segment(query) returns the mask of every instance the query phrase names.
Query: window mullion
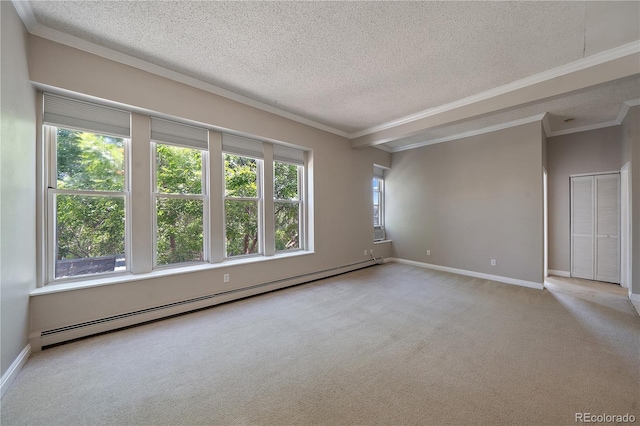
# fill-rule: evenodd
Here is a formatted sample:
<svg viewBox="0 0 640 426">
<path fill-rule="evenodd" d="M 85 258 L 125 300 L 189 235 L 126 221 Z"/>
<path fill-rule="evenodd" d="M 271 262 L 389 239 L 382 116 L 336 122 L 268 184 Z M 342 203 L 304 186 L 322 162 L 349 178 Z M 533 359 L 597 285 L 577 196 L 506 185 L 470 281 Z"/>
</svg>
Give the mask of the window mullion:
<svg viewBox="0 0 640 426">
<path fill-rule="evenodd" d="M 222 133 L 209 130 L 208 135 L 209 160 L 208 175 L 209 215 L 209 262 L 214 263 L 218 263 L 223 261 L 225 252 L 225 230 L 224 207 L 224 164 L 222 152 Z"/>
<path fill-rule="evenodd" d="M 264 252 L 265 256 L 273 256 L 276 250 L 275 243 L 275 224 L 274 189 L 274 176 L 273 145 L 265 143 L 263 147 L 264 164 L 263 171 L 263 183 L 262 181 L 264 214 L 262 234 L 264 243 Z"/>
<path fill-rule="evenodd" d="M 155 182 L 155 169 L 152 165 L 155 161 L 155 144 L 150 143 L 150 120 L 148 116 L 132 112 L 131 125 L 130 158 L 130 203 L 131 207 L 130 224 L 130 243 L 131 257 L 129 265 L 132 273 L 137 274 L 151 272 L 153 268 L 154 238 L 154 212 L 155 202 L 150 195 L 152 191 L 152 182 Z"/>
</svg>

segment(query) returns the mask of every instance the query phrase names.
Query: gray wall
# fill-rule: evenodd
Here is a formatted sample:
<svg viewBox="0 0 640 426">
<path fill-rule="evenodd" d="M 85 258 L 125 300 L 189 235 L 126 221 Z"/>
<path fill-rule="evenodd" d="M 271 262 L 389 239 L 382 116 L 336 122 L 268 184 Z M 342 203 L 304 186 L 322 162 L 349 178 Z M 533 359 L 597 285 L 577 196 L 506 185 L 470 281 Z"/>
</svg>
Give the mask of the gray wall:
<svg viewBox="0 0 640 426">
<path fill-rule="evenodd" d="M 630 109 L 622 124 L 622 137 L 624 150 L 622 158 L 625 164 L 629 159 L 631 162 L 631 176 L 630 189 L 632 196 L 632 293 L 640 296 L 640 191 L 637 189 L 640 188 L 640 105 Z"/>
<path fill-rule="evenodd" d="M 31 313 L 31 330 L 35 332 L 234 289 L 241 288 L 354 263 L 368 259 L 363 253 L 363 249 L 373 249 L 376 256 L 389 256 L 389 244 L 374 245 L 371 185 L 374 163 L 390 167 L 391 155 L 374 147 L 354 151 L 346 139 L 228 99 L 79 50 L 37 37 L 30 36 L 29 69 L 32 81 L 125 104 L 232 130 L 274 141 L 280 141 L 307 147 L 313 151 L 314 236 L 314 254 L 231 266 L 179 275 L 163 276 L 71 291 L 32 296 Z M 231 273 L 231 282 L 223 283 L 223 273 Z"/>
<path fill-rule="evenodd" d="M 427 263 L 541 283 L 543 279 L 542 131 L 540 122 L 536 122 L 490 133 L 392 154 L 392 167 L 386 178 L 387 215 L 386 226 L 389 238 L 393 239 L 395 257 Z M 497 260 L 497 267 L 489 266 L 492 258 Z M 428 249 L 432 255 L 425 255 Z"/>
<path fill-rule="evenodd" d="M 35 262 L 35 134 L 36 130 L 35 115 L 35 94 L 28 77 L 26 46 L 26 32 L 11 2 L 5 1 L 0 3 L 1 25 L 1 85 L 0 178 L 1 182 L 0 199 L 0 274 L 1 308 L 1 371 L 3 375 L 27 344 L 29 293 L 36 285 Z"/>
<path fill-rule="evenodd" d="M 621 126 L 613 126 L 606 128 L 590 131 L 549 138 L 547 144 L 547 153 L 549 200 L 549 270 L 570 271 L 570 175 L 575 174 L 603 172 L 620 170 L 622 164 Z"/>
</svg>

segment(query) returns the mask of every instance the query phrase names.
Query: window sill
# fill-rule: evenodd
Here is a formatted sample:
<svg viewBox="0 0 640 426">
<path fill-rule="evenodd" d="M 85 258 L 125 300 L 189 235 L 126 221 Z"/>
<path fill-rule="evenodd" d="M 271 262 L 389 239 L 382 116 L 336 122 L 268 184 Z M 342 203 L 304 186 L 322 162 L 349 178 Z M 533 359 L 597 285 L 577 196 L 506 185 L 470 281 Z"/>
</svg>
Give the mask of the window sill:
<svg viewBox="0 0 640 426">
<path fill-rule="evenodd" d="M 272 256 L 258 256 L 246 257 L 238 259 L 228 259 L 219 263 L 208 263 L 178 267 L 158 269 L 149 273 L 137 274 L 130 273 L 100 278 L 92 278 L 80 281 L 57 283 L 51 283 L 43 287 L 33 290 L 29 296 L 36 296 L 76 290 L 87 288 L 156 278 L 225 268 L 240 265 L 258 263 L 268 261 L 314 254 L 313 251 L 298 250 L 294 252 L 279 252 Z"/>
<path fill-rule="evenodd" d="M 374 245 L 380 244 L 391 243 L 392 243 L 392 240 L 388 240 L 384 239 L 386 240 L 380 240 L 372 242 L 374 243 Z"/>
</svg>

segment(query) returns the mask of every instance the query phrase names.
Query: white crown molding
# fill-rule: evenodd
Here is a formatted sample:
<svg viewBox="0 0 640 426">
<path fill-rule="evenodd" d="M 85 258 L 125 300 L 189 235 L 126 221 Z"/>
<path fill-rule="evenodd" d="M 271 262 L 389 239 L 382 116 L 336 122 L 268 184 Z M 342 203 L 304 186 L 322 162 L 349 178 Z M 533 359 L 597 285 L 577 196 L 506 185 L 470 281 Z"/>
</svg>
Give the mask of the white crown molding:
<svg viewBox="0 0 640 426">
<path fill-rule="evenodd" d="M 215 94 L 226 98 L 312 127 L 347 138 L 349 134 L 343 131 L 256 100 L 250 98 L 220 87 L 146 61 L 59 31 L 42 25 L 38 23 L 28 1 L 13 0 L 20 17 L 30 33 L 37 36 L 93 54 L 175 81 Z"/>
<path fill-rule="evenodd" d="M 28 1 L 18 0 L 12 0 L 13 5 L 28 31 L 31 32 L 33 28 L 37 27 L 39 25 L 36 19 L 30 4 Z"/>
<path fill-rule="evenodd" d="M 398 152 L 417 148 L 429 145 L 436 144 L 479 135 L 518 126 L 538 121 L 543 121 L 548 113 L 544 113 L 516 120 L 469 131 L 453 135 L 411 144 L 393 149 L 393 152 Z"/>
<path fill-rule="evenodd" d="M 577 133 L 594 130 L 600 129 L 608 127 L 616 126 L 620 124 L 617 120 L 612 120 L 610 121 L 604 122 L 578 127 L 556 131 L 554 131 L 547 135 L 549 137 L 554 137 Z"/>
<path fill-rule="evenodd" d="M 509 284 L 517 285 L 534 289 L 543 290 L 544 288 L 543 284 L 535 282 L 495 275 L 483 273 L 438 265 L 409 260 L 400 258 L 389 258 L 384 260 L 384 263 L 393 262 L 411 265 L 427 269 L 431 269 L 446 272 L 494 281 Z"/>
<path fill-rule="evenodd" d="M 554 68 L 468 97 L 429 109 L 353 133 L 347 136 L 352 139 L 405 124 L 449 111 L 502 95 L 572 73 L 640 52 L 640 41 L 635 41 L 630 43 Z"/>
<path fill-rule="evenodd" d="M 381 150 L 389 153 L 393 153 L 394 152 L 393 149 L 392 149 L 388 147 L 383 144 L 379 144 L 374 146 L 372 147 L 374 147 Z"/>
<path fill-rule="evenodd" d="M 624 101 L 621 105 L 619 112 L 614 120 L 578 127 L 556 131 L 547 132 L 547 137 L 553 137 L 565 135 L 609 127 L 621 125 L 625 118 L 630 108 L 636 106 L 640 105 L 640 98 L 626 101 Z"/>
<path fill-rule="evenodd" d="M 617 117 L 617 121 L 621 124 L 624 120 L 630 108 L 640 105 L 640 98 L 636 98 L 638 99 L 634 99 L 623 102 L 621 108 Z"/>
<path fill-rule="evenodd" d="M 549 120 L 549 114 L 547 113 L 545 113 L 544 118 L 543 116 L 542 123 L 543 129 L 545 133 L 545 136 L 549 137 L 548 136 L 551 132 L 551 128 Z"/>
</svg>

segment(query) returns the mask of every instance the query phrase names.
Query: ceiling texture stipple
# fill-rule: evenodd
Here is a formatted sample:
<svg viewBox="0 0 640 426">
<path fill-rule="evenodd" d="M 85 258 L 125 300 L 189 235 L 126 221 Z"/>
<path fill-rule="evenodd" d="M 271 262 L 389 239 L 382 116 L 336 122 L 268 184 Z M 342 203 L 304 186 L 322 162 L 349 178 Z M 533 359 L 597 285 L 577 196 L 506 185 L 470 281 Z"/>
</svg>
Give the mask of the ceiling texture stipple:
<svg viewBox="0 0 640 426">
<path fill-rule="evenodd" d="M 640 2 L 280 2 L 30 1 L 28 5 L 39 25 L 97 44 L 236 93 L 349 134 L 459 100 L 640 39 Z M 521 111 L 498 112 L 494 117 L 476 118 L 466 127 L 488 125 L 498 117 L 517 117 L 548 104 L 553 130 L 584 126 L 615 116 L 622 102 L 638 96 L 638 79 L 623 79 L 602 90 L 594 89 L 568 96 L 567 101 L 555 100 L 543 101 L 537 107 L 523 106 Z M 390 149 L 449 131 L 457 131 L 464 127 L 456 124 L 387 143 Z M 577 118 L 571 124 L 555 118 L 571 114 Z"/>
</svg>

